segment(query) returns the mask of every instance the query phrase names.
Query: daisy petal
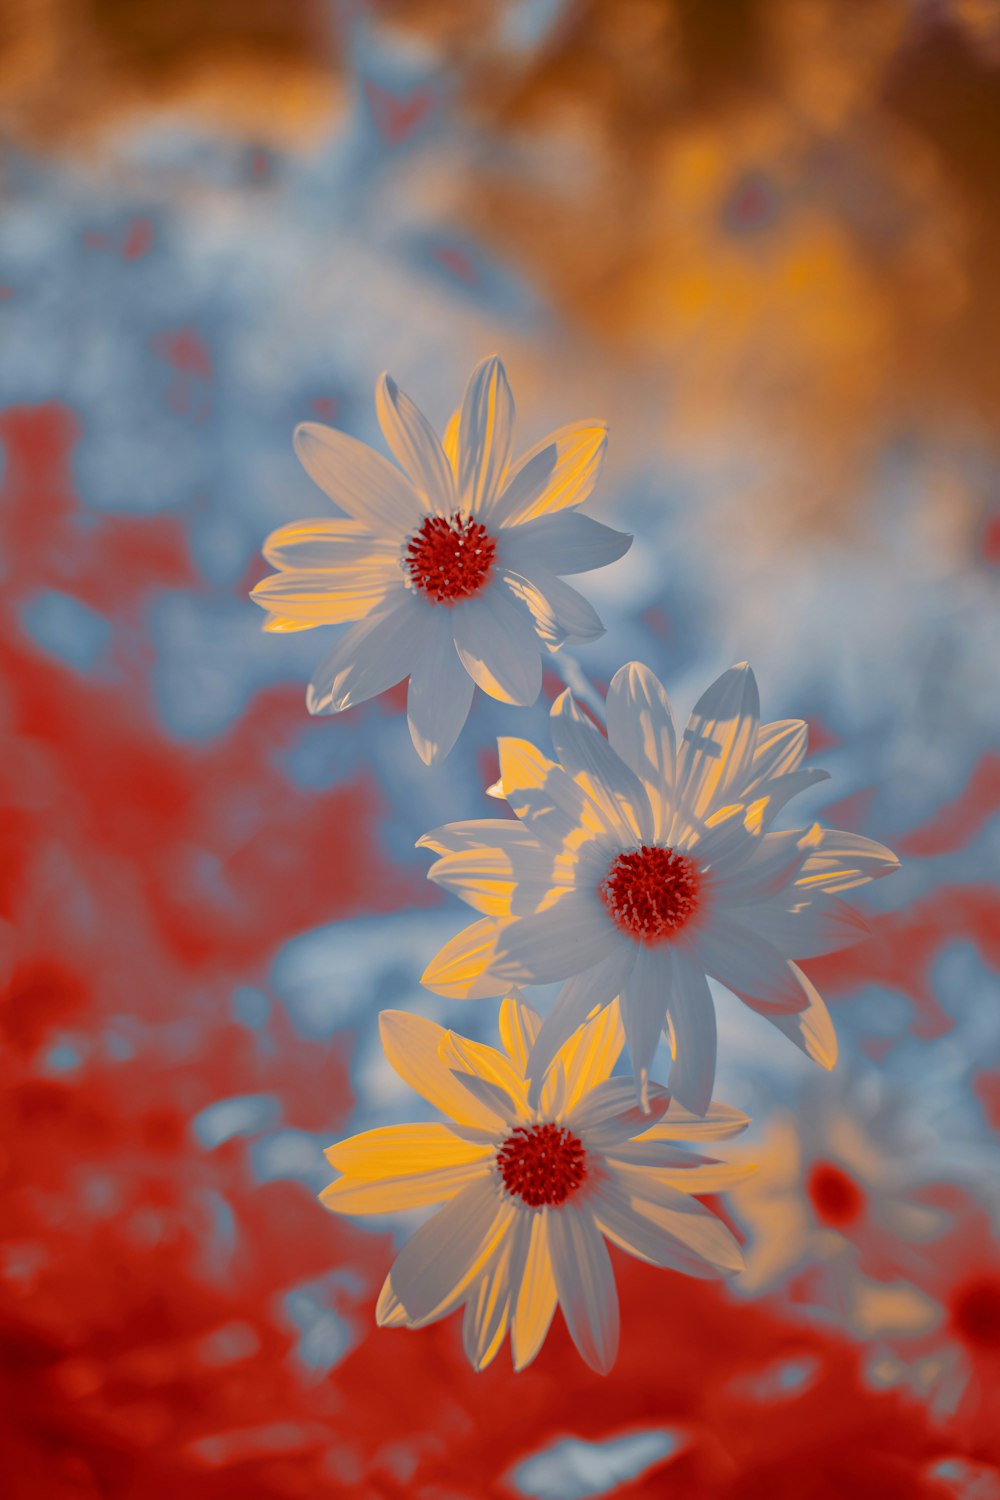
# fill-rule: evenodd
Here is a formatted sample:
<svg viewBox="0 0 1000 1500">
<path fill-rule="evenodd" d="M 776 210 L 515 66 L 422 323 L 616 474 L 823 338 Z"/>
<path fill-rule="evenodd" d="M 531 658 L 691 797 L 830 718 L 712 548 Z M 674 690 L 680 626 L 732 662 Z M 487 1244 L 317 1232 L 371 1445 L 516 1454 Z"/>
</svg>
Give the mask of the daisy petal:
<svg viewBox="0 0 1000 1500">
<path fill-rule="evenodd" d="M 379 1015 L 380 1035 L 386 1058 L 399 1076 L 436 1108 L 460 1125 L 496 1131 L 504 1121 L 495 1106 L 487 1106 L 474 1099 L 455 1077 L 441 1054 L 442 1044 L 448 1037 L 447 1031 L 435 1023 L 411 1013 L 388 1010 Z"/>
<path fill-rule="evenodd" d="M 471 376 L 464 397 L 458 435 L 458 489 L 460 500 L 467 510 L 485 519 L 489 515 L 507 468 L 510 451 L 514 412 L 513 399 L 502 363 L 497 356 L 491 356 L 479 364 Z"/>
<path fill-rule="evenodd" d="M 668 989 L 672 968 L 669 951 L 639 944 L 632 972 L 623 987 L 620 998 L 621 1015 L 640 1102 L 644 1110 L 648 1107 L 649 1073 L 665 1021 Z"/>
<path fill-rule="evenodd" d="M 843 891 L 895 872 L 899 867 L 899 860 L 888 848 L 866 837 L 841 830 L 825 829 L 816 823 L 802 842 L 809 855 L 797 884 L 801 887 L 833 893 Z"/>
<path fill-rule="evenodd" d="M 795 1014 L 768 1014 L 766 1018 L 811 1058 L 829 1071 L 835 1066 L 838 1055 L 837 1039 L 827 1007 L 813 984 L 795 964 L 789 964 L 807 998 L 806 1008 Z"/>
<path fill-rule="evenodd" d="M 549 983 L 568 978 L 597 963 L 611 952 L 616 942 L 616 934 L 596 902 L 573 892 L 546 911 L 516 920 L 507 926 L 498 941 L 493 968 L 495 974 L 515 983 Z"/>
<path fill-rule="evenodd" d="M 331 1211 L 348 1215 L 385 1214 L 417 1208 L 452 1199 L 472 1183 L 490 1175 L 486 1157 L 482 1161 L 393 1178 L 366 1180 L 345 1176 L 326 1187 L 319 1195 L 324 1206 Z"/>
<path fill-rule="evenodd" d="M 536 845 L 516 847 L 512 850 L 485 846 L 443 856 L 428 870 L 428 879 L 453 892 L 483 914 L 501 917 L 511 915 L 523 916 L 549 908 L 572 888 L 572 865 L 560 870 L 561 862 L 548 850 Z"/>
<path fill-rule="evenodd" d="M 612 1267 L 605 1243 L 590 1215 L 568 1204 L 548 1215 L 548 1232 L 553 1271 L 558 1297 L 572 1339 L 585 1362 L 598 1373 L 605 1374 L 611 1369 L 617 1355 L 619 1336 L 619 1308 Z"/>
<path fill-rule="evenodd" d="M 568 845 L 578 846 L 588 837 L 608 842 L 609 863 L 615 852 L 607 820 L 586 796 L 583 790 L 562 767 L 547 759 L 530 742 L 502 736 L 498 741 L 503 794 L 512 809 L 535 837 L 551 847 L 561 850 Z"/>
<path fill-rule="evenodd" d="M 671 813 L 669 797 L 676 775 L 675 734 L 669 702 L 662 685 L 649 668 L 633 661 L 621 668 L 612 679 L 606 701 L 609 742 L 618 755 L 643 783 L 649 796 L 653 821 L 653 838 L 658 841 L 666 840 Z"/>
<path fill-rule="evenodd" d="M 419 521 L 425 510 L 409 481 L 382 455 L 340 431 L 315 423 L 302 423 L 295 429 L 294 446 L 301 463 L 315 483 L 352 518 L 365 526 L 376 535 L 402 541 Z"/>
<path fill-rule="evenodd" d="M 709 1107 L 716 1069 L 717 1027 L 713 1001 L 705 975 L 680 951 L 673 953 L 673 971 L 668 1003 L 668 1033 L 674 1058 L 669 1077 L 670 1091 L 683 1107 L 697 1115 L 703 1115 Z"/>
<path fill-rule="evenodd" d="M 390 1272 L 392 1291 L 404 1309 L 409 1326 L 417 1326 L 434 1321 L 451 1311 L 477 1276 L 488 1266 L 494 1250 L 510 1227 L 515 1209 L 502 1197 L 492 1177 L 469 1186 L 417 1230 L 401 1250 Z"/>
<path fill-rule="evenodd" d="M 648 797 L 639 779 L 615 751 L 601 732 L 579 709 L 570 690 L 566 689 L 553 704 L 550 717 L 550 729 L 556 752 L 563 766 L 601 810 L 624 847 L 651 835 L 652 820 Z"/>
<path fill-rule="evenodd" d="M 457 481 L 459 457 L 459 432 L 461 416 L 461 409 L 455 409 L 446 425 L 442 440 L 442 449 Z"/>
<path fill-rule="evenodd" d="M 458 1069 L 492 1085 L 499 1090 L 508 1113 L 523 1108 L 526 1100 L 526 1090 L 523 1077 L 513 1066 L 505 1054 L 490 1046 L 476 1042 L 449 1031 L 442 1041 L 440 1049 L 442 1059 L 451 1070 Z"/>
<path fill-rule="evenodd" d="M 454 637 L 458 653 L 468 673 L 482 690 L 499 701 L 524 706 L 535 703 L 541 684 L 541 664 L 538 639 L 528 612 L 514 597 L 502 580 L 498 580 L 484 593 L 457 606 L 453 612 Z"/>
<path fill-rule="evenodd" d="M 441 949 L 428 966 L 421 977 L 421 983 L 434 992 L 450 998 L 487 998 L 505 994 L 510 986 L 506 981 L 497 977 L 491 967 L 495 958 L 497 942 L 502 933 L 502 924 L 488 917 L 467 927 Z"/>
<path fill-rule="evenodd" d="M 695 942 L 687 956 L 757 1011 L 763 1014 L 798 1012 L 807 1004 L 800 986 L 787 961 L 777 948 L 742 924 L 715 912 L 707 929 L 698 933 Z"/>
<path fill-rule="evenodd" d="M 502 1001 L 499 1017 L 499 1030 L 503 1047 L 514 1066 L 522 1076 L 526 1075 L 527 1062 L 542 1025 L 541 1017 L 535 1010 L 524 1002 L 519 991 L 515 990 Z"/>
<path fill-rule="evenodd" d="M 459 1138 L 445 1125 L 436 1123 L 382 1127 L 357 1135 L 326 1149 L 324 1154 L 330 1165 L 343 1174 L 371 1181 L 392 1179 L 460 1166 L 486 1159 L 488 1152 Z"/>
<path fill-rule="evenodd" d="M 439 440 L 420 410 L 387 373 L 383 373 L 376 384 L 375 397 L 377 416 L 388 446 L 431 512 L 447 515 L 453 512 L 457 504 L 453 472 Z"/>
<path fill-rule="evenodd" d="M 573 1129 L 586 1133 L 589 1141 L 603 1149 L 641 1133 L 652 1121 L 650 1117 L 661 1118 L 671 1102 L 668 1091 L 654 1082 L 648 1085 L 648 1112 L 636 1105 L 636 1079 L 617 1075 L 590 1090 L 572 1114 Z"/>
<path fill-rule="evenodd" d="M 750 1123 L 750 1117 L 738 1110 L 715 1100 L 711 1102 L 704 1116 L 696 1115 L 685 1108 L 674 1098 L 671 1102 L 663 1122 L 644 1132 L 636 1138 L 641 1141 L 714 1140 L 727 1138 L 743 1132 Z"/>
<path fill-rule="evenodd" d="M 466 1304 L 463 1322 L 463 1345 L 467 1358 L 474 1369 L 482 1370 L 490 1364 L 500 1349 L 508 1326 L 512 1286 L 517 1285 L 523 1266 L 531 1226 L 524 1224 L 524 1215 L 516 1215 L 510 1232 L 497 1247 L 488 1265 L 471 1291 Z"/>
<path fill-rule="evenodd" d="M 399 548 L 395 543 L 374 535 L 361 523 L 347 519 L 331 518 L 327 519 L 307 519 L 290 523 L 272 532 L 263 544 L 263 555 L 270 564 L 280 569 L 301 570 L 324 568 L 342 569 L 376 557 L 392 559 L 398 570 Z"/>
<path fill-rule="evenodd" d="M 752 774 L 755 780 L 768 779 L 797 770 L 805 756 L 808 743 L 808 725 L 802 720 L 783 720 L 760 725 L 752 763 Z"/>
<path fill-rule="evenodd" d="M 576 644 L 587 643 L 597 639 L 605 633 L 605 628 L 595 610 L 583 596 L 539 564 L 533 564 L 523 572 L 505 567 L 502 577 L 511 591 L 529 610 L 539 637 L 553 651 L 569 641 Z"/>
<path fill-rule="evenodd" d="M 567 425 L 555 431 L 528 451 L 509 472 L 503 491 L 494 507 L 493 520 L 503 526 L 509 526 L 580 505 L 591 493 L 603 466 L 607 443 L 607 427 L 599 422 L 580 422 Z M 545 471 L 545 485 L 539 489 L 537 476 Z M 526 484 L 523 477 L 529 469 L 533 483 Z M 554 456 L 547 452 L 554 448 Z"/>
<path fill-rule="evenodd" d="M 628 1253 L 651 1264 L 702 1279 L 715 1279 L 724 1274 L 724 1268 L 671 1236 L 660 1223 L 653 1220 L 643 1211 L 645 1206 L 623 1191 L 618 1182 L 613 1179 L 602 1183 L 594 1199 L 593 1208 L 598 1227 L 615 1243 Z"/>
<path fill-rule="evenodd" d="M 334 651 L 316 672 L 307 690 L 306 700 L 308 711 L 315 715 L 337 713 L 380 694 L 409 675 L 417 659 L 426 646 L 431 626 L 429 612 L 409 607 L 409 600 L 398 605 L 386 607 L 368 616 L 345 632 Z"/>
<path fill-rule="evenodd" d="M 759 717 L 759 695 L 755 678 L 750 668 L 744 663 L 727 670 L 702 696 L 691 714 L 678 751 L 678 792 L 686 810 L 703 821 L 716 806 L 721 806 L 727 788 L 743 789 L 757 740 Z"/>
<path fill-rule="evenodd" d="M 738 1242 L 721 1220 L 701 1203 L 659 1180 L 659 1176 L 641 1167 L 622 1165 L 616 1172 L 617 1180 L 637 1210 L 688 1249 L 712 1264 L 731 1271 L 743 1270 L 744 1262 Z"/>
<path fill-rule="evenodd" d="M 592 967 L 566 981 L 549 1013 L 544 1019 L 527 1065 L 527 1075 L 532 1081 L 532 1098 L 536 1100 L 545 1074 L 559 1051 L 564 1047 L 597 1007 L 608 1007 L 617 996 L 628 978 L 635 960 L 637 945 L 620 942 L 607 957 Z"/>
<path fill-rule="evenodd" d="M 436 610 L 425 649 L 414 661 L 408 689 L 407 712 L 410 736 L 419 757 L 428 765 L 437 764 L 448 755 L 466 722 L 474 691 L 474 684 L 464 669 L 455 647 L 450 623 L 445 610 Z"/>
<path fill-rule="evenodd" d="M 534 1360 L 545 1338 L 557 1305 L 557 1294 L 552 1269 L 548 1238 L 548 1215 L 543 1212 L 529 1215 L 530 1237 L 522 1279 L 518 1290 L 511 1335 L 513 1364 L 516 1371 L 522 1370 Z"/>
<path fill-rule="evenodd" d="M 505 526 L 500 534 L 499 543 L 504 564 L 521 574 L 530 573 L 532 567 L 539 564 L 557 575 L 584 573 L 609 565 L 625 554 L 632 544 L 633 536 L 615 530 L 587 516 L 572 511 L 559 513 L 514 526 Z"/>
<path fill-rule="evenodd" d="M 482 849 L 485 846 L 506 851 L 511 854 L 520 849 L 540 851 L 542 847 L 529 831 L 517 820 L 505 818 L 495 819 L 463 820 L 440 826 L 424 835 L 415 843 L 418 848 L 426 847 L 442 855 Z"/>
<path fill-rule="evenodd" d="M 807 857 L 807 851 L 802 848 L 800 830 L 758 835 L 750 841 L 746 854 L 729 870 L 724 862 L 712 870 L 712 897 L 727 904 L 757 902 L 782 890 L 795 880 Z"/>
<path fill-rule="evenodd" d="M 401 592 L 399 570 L 394 560 L 370 559 L 336 569 L 285 570 L 264 578 L 251 590 L 251 597 L 257 605 L 286 619 L 298 620 L 307 625 L 335 624 L 358 620 L 383 607 L 389 594 Z"/>
<path fill-rule="evenodd" d="M 872 932 L 869 924 L 859 912 L 837 897 L 820 894 L 789 910 L 774 900 L 743 906 L 740 911 L 740 919 L 752 930 L 771 943 L 790 959 L 807 959 L 833 952 L 864 940 Z M 803 893 L 798 888 L 789 894 L 793 899 Z"/>
<path fill-rule="evenodd" d="M 594 1089 L 608 1080 L 624 1045 L 624 1034 L 618 1006 L 612 1003 L 580 1028 L 560 1050 L 557 1061 L 558 1079 L 562 1089 L 560 1110 L 569 1114 Z M 548 1106 L 548 1083 L 542 1097 L 543 1112 Z"/>
<path fill-rule="evenodd" d="M 813 786 L 830 779 L 829 772 L 816 768 L 802 768 L 754 784 L 746 794 L 748 804 L 745 824 L 750 830 L 766 830 L 791 799 Z"/>
</svg>

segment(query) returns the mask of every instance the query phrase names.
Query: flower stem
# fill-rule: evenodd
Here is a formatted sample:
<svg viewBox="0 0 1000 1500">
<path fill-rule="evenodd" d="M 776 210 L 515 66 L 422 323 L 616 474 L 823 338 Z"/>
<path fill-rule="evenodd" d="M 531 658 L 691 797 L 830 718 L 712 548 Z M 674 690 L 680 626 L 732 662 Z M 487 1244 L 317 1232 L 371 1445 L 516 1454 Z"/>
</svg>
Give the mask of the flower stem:
<svg viewBox="0 0 1000 1500">
<path fill-rule="evenodd" d="M 577 660 L 564 649 L 557 652 L 549 652 L 549 659 L 555 671 L 578 700 L 589 708 L 602 725 L 606 725 L 605 700 L 591 682 Z"/>
</svg>

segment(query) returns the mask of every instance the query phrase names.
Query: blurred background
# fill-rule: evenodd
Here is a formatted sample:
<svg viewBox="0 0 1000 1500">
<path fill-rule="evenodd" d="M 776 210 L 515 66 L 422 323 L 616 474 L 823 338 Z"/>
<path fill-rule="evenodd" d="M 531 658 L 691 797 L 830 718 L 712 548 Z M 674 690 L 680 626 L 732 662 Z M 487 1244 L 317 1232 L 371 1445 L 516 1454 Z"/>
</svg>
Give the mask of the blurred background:
<svg viewBox="0 0 1000 1500">
<path fill-rule="evenodd" d="M 0 16 L 0 544 L 3 680 L 0 690 L 0 1060 L 0 1488 L 14 1500 L 318 1497 L 831 1497 L 1000 1497 L 1000 1189 L 996 1132 L 1000 1124 L 1000 454 L 1000 7 L 995 0 L 501 0 L 488 4 L 302 0 L 8 0 Z M 290 450 L 294 423 L 317 418 L 377 444 L 372 385 L 386 367 L 441 427 L 480 357 L 503 356 L 518 404 L 518 449 L 565 421 L 598 416 L 611 424 L 608 468 L 589 511 L 637 537 L 627 558 L 582 582 L 609 628 L 579 659 L 601 687 L 625 659 L 646 660 L 683 710 L 731 660 L 754 663 L 767 718 L 807 717 L 813 760 L 832 771 L 804 812 L 886 842 L 904 856 L 903 872 L 860 896 L 874 935 L 857 949 L 806 966 L 832 1004 L 842 1063 L 828 1078 L 723 995 L 718 1095 L 755 1116 L 742 1151 L 761 1172 L 719 1206 L 745 1242 L 749 1271 L 729 1288 L 690 1282 L 619 1257 L 623 1354 L 605 1380 L 579 1363 L 559 1319 L 536 1365 L 515 1379 L 506 1352 L 481 1376 L 465 1366 L 456 1319 L 421 1333 L 375 1330 L 372 1307 L 402 1225 L 335 1221 L 314 1200 L 329 1176 L 320 1148 L 349 1131 L 417 1116 L 422 1106 L 387 1069 L 376 1042 L 379 1007 L 407 1007 L 491 1040 L 495 1006 L 441 1001 L 418 986 L 424 964 L 467 916 L 428 885 L 414 839 L 441 820 L 489 815 L 498 731 L 547 742 L 546 714 L 482 700 L 445 768 L 428 773 L 411 750 L 398 690 L 332 721 L 307 718 L 303 687 L 334 633 L 265 636 L 249 598 L 267 532 L 325 507 Z"/>
</svg>

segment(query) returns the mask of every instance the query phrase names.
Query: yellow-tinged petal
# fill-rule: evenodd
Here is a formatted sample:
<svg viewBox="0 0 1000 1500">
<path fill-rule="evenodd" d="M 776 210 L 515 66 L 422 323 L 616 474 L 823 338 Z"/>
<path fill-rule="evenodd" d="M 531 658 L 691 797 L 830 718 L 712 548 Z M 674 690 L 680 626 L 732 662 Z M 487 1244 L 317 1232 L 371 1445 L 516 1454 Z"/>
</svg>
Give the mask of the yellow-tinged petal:
<svg viewBox="0 0 1000 1500">
<path fill-rule="evenodd" d="M 324 1206 L 334 1212 L 350 1215 L 387 1214 L 449 1201 L 478 1180 L 488 1178 L 489 1172 L 485 1157 L 465 1164 L 426 1172 L 421 1174 L 371 1180 L 345 1176 L 326 1187 L 319 1195 Z"/>
<path fill-rule="evenodd" d="M 483 998 L 503 995 L 509 986 L 508 981 L 491 977 L 489 970 L 496 957 L 497 944 L 507 924 L 502 920 L 485 918 L 466 928 L 442 948 L 424 971 L 420 982 L 436 993 L 451 998 Z"/>
<path fill-rule="evenodd" d="M 711 1140 L 728 1138 L 744 1131 L 750 1123 L 750 1116 L 716 1100 L 712 1100 L 704 1116 L 695 1114 L 681 1106 L 676 1099 L 672 1099 L 664 1120 L 635 1138 L 641 1141 Z"/>
<path fill-rule="evenodd" d="M 324 1152 L 326 1159 L 334 1169 L 347 1176 L 371 1181 L 389 1179 L 467 1164 L 490 1156 L 489 1149 L 469 1143 L 457 1136 L 444 1124 L 427 1123 L 383 1127 L 359 1134 L 329 1147 Z"/>
<path fill-rule="evenodd" d="M 563 1045 L 557 1053 L 542 1091 L 542 1106 L 544 1110 L 561 1068 L 565 1077 L 565 1093 L 562 1103 L 563 1110 L 569 1112 L 592 1090 L 609 1078 L 624 1045 L 624 1033 L 617 998 L 576 1031 Z"/>
<path fill-rule="evenodd" d="M 807 996 L 807 1005 L 802 1011 L 790 1014 L 768 1014 L 766 1018 L 811 1058 L 829 1071 L 835 1066 L 838 1056 L 838 1044 L 832 1021 L 825 1003 L 813 984 L 796 964 L 789 962 L 789 966 Z"/>
<path fill-rule="evenodd" d="M 515 1068 L 523 1077 L 525 1073 L 528 1057 L 541 1028 L 541 1016 L 523 1001 L 518 993 L 503 999 L 499 1017 L 499 1028 L 502 1044 Z"/>
<path fill-rule="evenodd" d="M 461 413 L 461 409 L 456 409 L 451 416 L 446 426 L 442 441 L 443 449 L 456 476 L 458 471 L 459 436 Z"/>
<path fill-rule="evenodd" d="M 502 1123 L 499 1115 L 471 1096 L 454 1077 L 441 1056 L 441 1045 L 448 1034 L 445 1029 L 426 1019 L 407 1012 L 383 1011 L 379 1018 L 380 1036 L 387 1059 L 398 1074 L 428 1101 L 460 1125 L 495 1131 Z"/>
<path fill-rule="evenodd" d="M 406 1312 L 399 1301 L 392 1286 L 391 1271 L 385 1278 L 376 1306 L 375 1316 L 377 1325 L 381 1327 L 396 1327 L 405 1326 L 407 1322 Z"/>
<path fill-rule="evenodd" d="M 527 1087 L 523 1075 L 516 1070 L 504 1054 L 491 1047 L 460 1036 L 453 1032 L 447 1032 L 441 1044 L 441 1058 L 450 1069 L 474 1075 L 499 1088 L 522 1113 L 527 1111 Z"/>
<path fill-rule="evenodd" d="M 530 1242 L 523 1277 L 517 1295 L 512 1324 L 512 1352 L 514 1369 L 519 1372 L 532 1362 L 541 1347 L 550 1326 L 557 1304 L 557 1295 L 548 1244 L 548 1210 L 532 1214 Z"/>
<path fill-rule="evenodd" d="M 288 633 L 312 629 L 322 622 L 311 620 L 295 620 L 277 615 L 269 614 L 263 625 L 263 630 L 274 633 Z"/>
<path fill-rule="evenodd" d="M 550 434 L 526 452 L 508 472 L 497 508 L 505 525 L 528 521 L 584 502 L 592 491 L 602 468 L 607 447 L 608 431 L 604 422 L 584 421 L 565 425 Z M 538 458 L 551 450 L 551 461 L 547 463 L 545 483 L 539 494 L 535 485 L 522 486 L 521 477 Z"/>
</svg>

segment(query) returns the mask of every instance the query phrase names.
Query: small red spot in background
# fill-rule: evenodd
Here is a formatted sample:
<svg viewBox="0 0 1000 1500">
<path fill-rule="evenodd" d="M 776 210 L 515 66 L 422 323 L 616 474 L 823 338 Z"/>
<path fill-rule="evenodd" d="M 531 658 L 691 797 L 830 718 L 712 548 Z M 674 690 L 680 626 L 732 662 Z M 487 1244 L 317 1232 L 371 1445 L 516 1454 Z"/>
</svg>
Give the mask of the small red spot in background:
<svg viewBox="0 0 1000 1500">
<path fill-rule="evenodd" d="M 122 255 L 124 259 L 131 261 L 139 259 L 148 253 L 152 247 L 154 235 L 152 222 L 147 218 L 137 218 L 131 221 L 126 231 L 122 246 Z"/>
<path fill-rule="evenodd" d="M 1000 511 L 988 518 L 982 530 L 980 544 L 980 553 L 984 561 L 992 565 L 1000 566 Z"/>
<path fill-rule="evenodd" d="M 319 419 L 325 422 L 332 422 L 336 420 L 340 407 L 339 398 L 331 396 L 320 396 L 312 399 L 310 404 L 313 412 Z"/>
<path fill-rule="evenodd" d="M 658 605 L 654 605 L 645 609 L 639 617 L 641 622 L 650 633 L 656 637 L 662 639 L 668 638 L 673 630 L 670 619 L 666 612 Z"/>
<path fill-rule="evenodd" d="M 397 95 L 368 80 L 364 85 L 364 91 L 375 127 L 383 141 L 390 146 L 397 146 L 410 136 L 428 116 L 435 102 L 435 94 L 428 88 L 418 88 L 404 96 Z"/>
<path fill-rule="evenodd" d="M 816 1215 L 820 1222 L 832 1228 L 843 1229 L 856 1222 L 865 1209 L 865 1195 L 850 1176 L 840 1167 L 828 1161 L 819 1161 L 814 1163 L 809 1172 L 806 1183 L 806 1189 Z"/>
<path fill-rule="evenodd" d="M 465 252 L 454 246 L 437 246 L 432 251 L 433 258 L 445 269 L 466 284 L 473 285 L 480 279 L 472 259 Z"/>
<path fill-rule="evenodd" d="M 963 1283 L 953 1292 L 950 1302 L 951 1322 L 959 1336 L 978 1350 L 1000 1355 L 1000 1278 L 981 1275 Z"/>
</svg>

